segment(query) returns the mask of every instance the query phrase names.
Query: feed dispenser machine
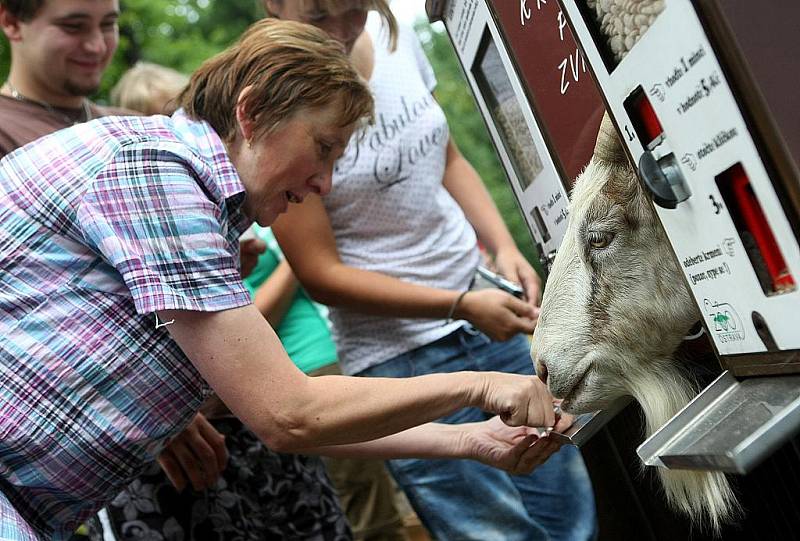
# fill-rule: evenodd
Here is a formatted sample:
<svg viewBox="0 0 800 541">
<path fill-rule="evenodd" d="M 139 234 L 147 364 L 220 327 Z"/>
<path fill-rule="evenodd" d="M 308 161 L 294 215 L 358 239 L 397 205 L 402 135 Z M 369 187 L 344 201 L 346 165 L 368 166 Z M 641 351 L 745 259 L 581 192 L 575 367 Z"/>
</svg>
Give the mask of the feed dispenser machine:
<svg viewBox="0 0 800 541">
<path fill-rule="evenodd" d="M 800 252 L 800 115 L 794 81 L 800 65 L 800 35 L 795 26 L 800 14 L 800 4 L 786 0 L 770 2 L 724 2 L 716 0 L 668 0 L 645 3 L 660 9 L 652 24 L 620 37 L 613 32 L 648 17 L 614 21 L 615 14 L 597 15 L 600 4 L 583 0 L 562 0 L 563 10 L 591 68 L 630 159 L 650 193 L 687 283 L 702 314 L 702 321 L 725 372 L 637 451 L 645 463 L 672 468 L 705 469 L 746 473 L 795 434 L 800 426 Z"/>
</svg>

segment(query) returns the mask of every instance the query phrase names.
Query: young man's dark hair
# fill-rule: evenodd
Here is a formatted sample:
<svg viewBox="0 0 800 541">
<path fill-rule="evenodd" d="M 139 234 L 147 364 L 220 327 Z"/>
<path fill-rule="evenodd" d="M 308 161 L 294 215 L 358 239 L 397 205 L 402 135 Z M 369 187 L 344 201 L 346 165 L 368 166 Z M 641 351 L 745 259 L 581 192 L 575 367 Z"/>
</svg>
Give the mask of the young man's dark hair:
<svg viewBox="0 0 800 541">
<path fill-rule="evenodd" d="M 45 2 L 47 0 L 0 0 L 0 6 L 4 7 L 10 13 L 22 21 L 26 22 L 32 19 Z"/>
</svg>

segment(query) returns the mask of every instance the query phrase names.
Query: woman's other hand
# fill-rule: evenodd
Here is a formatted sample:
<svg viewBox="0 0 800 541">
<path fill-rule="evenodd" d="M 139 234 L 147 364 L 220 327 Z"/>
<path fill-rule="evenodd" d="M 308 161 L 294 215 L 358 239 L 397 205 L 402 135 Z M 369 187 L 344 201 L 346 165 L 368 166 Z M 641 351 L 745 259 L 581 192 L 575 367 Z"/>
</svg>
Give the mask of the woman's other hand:
<svg viewBox="0 0 800 541">
<path fill-rule="evenodd" d="M 529 427 L 509 427 L 497 416 L 483 422 L 457 425 L 465 431 L 462 436 L 463 454 L 487 465 L 501 469 L 516 475 L 526 475 L 542 464 L 554 453 L 559 450 L 561 444 L 547 437 L 539 437 L 537 429 Z"/>
</svg>

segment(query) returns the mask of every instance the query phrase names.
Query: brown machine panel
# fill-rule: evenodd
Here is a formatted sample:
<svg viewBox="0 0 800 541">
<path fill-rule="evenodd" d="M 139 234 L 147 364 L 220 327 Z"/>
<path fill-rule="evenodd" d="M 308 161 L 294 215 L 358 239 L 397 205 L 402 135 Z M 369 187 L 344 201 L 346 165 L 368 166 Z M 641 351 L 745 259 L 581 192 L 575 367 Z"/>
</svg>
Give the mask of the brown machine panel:
<svg viewBox="0 0 800 541">
<path fill-rule="evenodd" d="M 530 2 L 521 7 L 519 2 L 504 0 L 488 0 L 488 4 L 497 22 L 523 83 L 546 140 L 565 181 L 570 185 L 586 165 L 591 157 L 600 121 L 605 109 L 600 95 L 557 2 Z"/>
<path fill-rule="evenodd" d="M 729 67 L 738 66 L 731 75 L 735 82 L 749 86 L 744 80 L 748 71 L 767 107 L 768 117 L 773 121 L 796 167 L 800 164 L 800 109 L 794 80 L 797 57 L 800 52 L 800 4 L 794 0 L 771 0 L 767 2 L 750 2 L 742 0 L 719 2 L 699 1 L 699 13 L 704 17 L 708 32 L 717 42 L 717 54 L 723 57 Z M 731 57 L 732 49 L 738 54 L 738 58 Z M 729 47 L 731 40 L 735 43 L 736 47 Z M 725 28 L 731 32 L 724 35 Z"/>
<path fill-rule="evenodd" d="M 748 124 L 757 135 L 757 141 L 787 216 L 795 231 L 796 238 L 800 241 L 800 137 L 800 113 L 794 79 L 800 45 L 800 34 L 797 21 L 800 16 L 800 4 L 794 0 L 772 0 L 765 2 L 699 0 L 696 5 L 700 17 L 728 76 L 734 84 L 734 91 L 743 107 Z"/>
</svg>

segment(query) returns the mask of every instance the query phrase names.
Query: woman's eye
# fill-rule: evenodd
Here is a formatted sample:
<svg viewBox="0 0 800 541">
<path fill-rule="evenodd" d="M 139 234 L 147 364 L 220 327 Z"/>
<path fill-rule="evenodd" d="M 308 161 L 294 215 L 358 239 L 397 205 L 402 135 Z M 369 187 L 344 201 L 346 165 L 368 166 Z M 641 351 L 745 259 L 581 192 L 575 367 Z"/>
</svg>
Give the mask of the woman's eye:
<svg viewBox="0 0 800 541">
<path fill-rule="evenodd" d="M 605 248 L 610 245 L 614 237 L 613 233 L 602 231 L 589 231 L 588 236 L 588 242 L 590 247 L 594 249 L 600 249 Z"/>
<path fill-rule="evenodd" d="M 333 147 L 331 145 L 324 143 L 320 143 L 320 153 L 321 157 L 326 158 L 329 156 L 332 151 Z"/>
<path fill-rule="evenodd" d="M 328 14 L 324 12 L 320 12 L 311 14 L 306 17 L 307 21 L 312 24 L 319 24 L 323 22 L 328 18 Z"/>
</svg>

